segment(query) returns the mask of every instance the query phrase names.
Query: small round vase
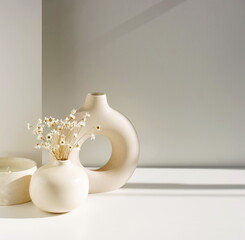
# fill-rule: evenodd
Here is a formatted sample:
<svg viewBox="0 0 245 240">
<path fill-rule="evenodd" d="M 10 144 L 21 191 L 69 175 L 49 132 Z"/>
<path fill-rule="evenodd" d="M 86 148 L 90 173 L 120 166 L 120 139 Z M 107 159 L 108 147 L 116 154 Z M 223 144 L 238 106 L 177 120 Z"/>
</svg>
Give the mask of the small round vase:
<svg viewBox="0 0 245 240">
<path fill-rule="evenodd" d="M 57 213 L 61 213 L 68 212 L 77 208 L 83 205 L 86 199 L 88 194 L 89 186 L 88 177 L 84 169 L 75 165 L 69 160 L 56 160 L 53 162 L 45 165 L 41 167 L 36 171 L 32 177 L 30 184 L 30 195 L 33 202 L 37 207 L 44 211 L 48 212 Z"/>
</svg>

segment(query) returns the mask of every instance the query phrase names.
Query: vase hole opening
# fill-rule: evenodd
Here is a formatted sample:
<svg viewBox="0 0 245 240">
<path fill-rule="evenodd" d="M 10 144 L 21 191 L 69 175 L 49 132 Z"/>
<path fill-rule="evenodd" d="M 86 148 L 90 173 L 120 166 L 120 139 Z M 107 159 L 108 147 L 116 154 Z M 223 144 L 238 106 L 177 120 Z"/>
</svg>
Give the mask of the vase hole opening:
<svg viewBox="0 0 245 240">
<path fill-rule="evenodd" d="M 87 95 L 94 96 L 104 96 L 105 94 L 106 93 L 96 92 L 92 92 L 94 93 L 90 93 Z"/>
<path fill-rule="evenodd" d="M 93 140 L 87 139 L 83 144 L 81 147 L 80 154 L 79 153 L 81 163 L 83 166 L 94 169 L 97 169 L 103 166 L 107 163 L 110 158 L 112 152 L 112 148 L 110 140 L 106 137 L 101 135 L 99 135 Z"/>
</svg>

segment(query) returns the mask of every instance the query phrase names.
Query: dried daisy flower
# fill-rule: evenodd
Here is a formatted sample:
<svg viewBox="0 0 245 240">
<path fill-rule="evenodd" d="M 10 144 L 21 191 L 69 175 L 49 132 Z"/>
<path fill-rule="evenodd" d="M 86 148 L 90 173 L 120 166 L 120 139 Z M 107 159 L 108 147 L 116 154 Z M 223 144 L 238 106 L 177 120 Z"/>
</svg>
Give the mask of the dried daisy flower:
<svg viewBox="0 0 245 240">
<path fill-rule="evenodd" d="M 40 119 L 37 120 L 38 124 L 42 124 L 42 119 L 38 118 Z"/>
<path fill-rule="evenodd" d="M 75 146 L 75 148 L 80 149 L 80 145 L 77 143 Z"/>
<path fill-rule="evenodd" d="M 72 109 L 71 112 L 71 114 L 74 114 L 78 111 L 76 109 Z"/>
<path fill-rule="evenodd" d="M 40 141 L 45 139 L 43 135 L 41 134 L 37 136 L 37 140 L 39 140 Z"/>
<path fill-rule="evenodd" d="M 29 123 L 27 123 L 27 129 L 30 130 L 33 126 Z"/>
<path fill-rule="evenodd" d="M 63 119 L 56 119 L 52 116 L 43 118 L 45 119 L 43 120 L 39 118 L 36 125 L 31 125 L 29 122 L 27 125 L 28 130 L 32 129 L 32 133 L 38 137 L 36 137 L 39 142 L 35 146 L 36 149 L 40 149 L 42 148 L 46 149 L 58 160 L 65 160 L 69 159 L 70 153 L 75 149 L 80 149 L 81 146 L 80 143 L 82 139 L 90 137 L 91 141 L 95 139 L 95 132 L 101 130 L 101 126 L 97 125 L 98 126 L 93 127 L 85 132 L 83 130 L 86 125 L 87 120 L 91 115 L 87 112 L 83 113 L 81 121 L 76 121 L 76 111 L 77 110 L 73 109 L 68 116 Z"/>
<path fill-rule="evenodd" d="M 70 114 L 69 116 L 70 120 L 75 120 L 75 115 L 74 114 Z"/>
<path fill-rule="evenodd" d="M 65 145 L 66 143 L 64 139 L 61 139 L 59 143 L 61 145 Z"/>
<path fill-rule="evenodd" d="M 95 134 L 91 134 L 90 137 L 91 140 L 95 140 Z"/>
<path fill-rule="evenodd" d="M 41 146 L 38 142 L 35 146 L 36 149 L 41 149 Z"/>
<path fill-rule="evenodd" d="M 52 139 L 52 133 L 50 133 L 46 135 L 46 139 L 47 141 L 51 141 Z"/>
</svg>

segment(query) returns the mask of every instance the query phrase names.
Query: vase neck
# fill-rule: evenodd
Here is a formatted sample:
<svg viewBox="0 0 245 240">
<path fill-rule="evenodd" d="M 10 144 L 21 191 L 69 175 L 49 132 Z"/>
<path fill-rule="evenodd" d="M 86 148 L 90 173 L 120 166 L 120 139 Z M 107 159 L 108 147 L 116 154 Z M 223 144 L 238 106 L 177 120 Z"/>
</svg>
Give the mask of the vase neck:
<svg viewBox="0 0 245 240">
<path fill-rule="evenodd" d="M 56 158 L 56 164 L 62 166 L 66 166 L 73 165 L 70 159 L 64 160 L 57 160 Z"/>
<path fill-rule="evenodd" d="M 86 109 L 97 108 L 109 108 L 109 106 L 107 100 L 106 94 L 102 93 L 89 93 L 86 98 L 85 101 L 84 106 L 82 106 Z"/>
</svg>

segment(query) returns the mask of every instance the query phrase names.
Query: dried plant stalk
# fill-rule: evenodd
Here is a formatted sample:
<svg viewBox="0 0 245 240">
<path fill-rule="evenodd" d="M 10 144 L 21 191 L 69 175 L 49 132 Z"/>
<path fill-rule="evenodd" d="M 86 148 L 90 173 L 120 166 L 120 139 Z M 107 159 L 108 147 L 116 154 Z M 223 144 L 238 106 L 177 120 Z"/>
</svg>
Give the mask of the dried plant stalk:
<svg viewBox="0 0 245 240">
<path fill-rule="evenodd" d="M 80 144 L 81 139 L 90 135 L 91 139 L 95 139 L 95 132 L 101 130 L 100 126 L 93 127 L 84 133 L 82 135 L 82 131 L 86 124 L 87 120 L 90 116 L 90 114 L 86 112 L 84 114 L 81 121 L 77 121 L 75 116 L 76 110 L 72 110 L 69 116 L 63 119 L 56 119 L 52 117 L 42 119 L 38 119 L 37 124 L 33 126 L 28 123 L 27 126 L 29 130 L 32 129 L 32 133 L 36 136 L 39 141 L 35 146 L 36 149 L 40 149 L 42 148 L 46 149 L 58 160 L 65 160 L 69 159 L 70 153 L 75 149 L 80 149 Z"/>
</svg>

